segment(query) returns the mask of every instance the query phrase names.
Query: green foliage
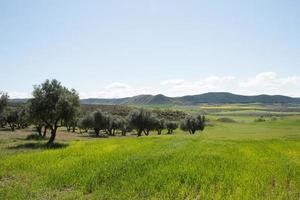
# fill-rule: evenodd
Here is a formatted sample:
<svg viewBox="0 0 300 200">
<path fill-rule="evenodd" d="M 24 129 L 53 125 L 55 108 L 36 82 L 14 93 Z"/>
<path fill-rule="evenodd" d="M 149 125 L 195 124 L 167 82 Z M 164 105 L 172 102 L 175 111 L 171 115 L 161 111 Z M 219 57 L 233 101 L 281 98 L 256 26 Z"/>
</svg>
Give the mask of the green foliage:
<svg viewBox="0 0 300 200">
<path fill-rule="evenodd" d="M 61 83 L 54 79 L 50 81 L 48 79 L 40 85 L 34 87 L 33 95 L 33 99 L 31 99 L 30 104 L 30 108 L 31 118 L 37 121 L 41 121 L 47 126 L 51 129 L 51 136 L 48 142 L 49 144 L 53 143 L 56 136 L 56 132 L 58 127 L 60 127 L 63 123 L 63 121 L 68 121 L 71 119 L 73 119 L 77 112 L 79 107 L 79 97 L 77 93 L 74 89 L 69 90 L 61 85 Z"/>
<path fill-rule="evenodd" d="M 196 116 L 189 116 L 184 119 L 186 120 L 183 120 L 180 127 L 183 131 L 187 131 L 191 134 L 195 134 L 195 132 L 199 130 L 202 131 L 204 130 L 205 126 L 205 116 L 198 115 Z"/>
<path fill-rule="evenodd" d="M 1 115 L 7 105 L 8 99 L 8 95 L 6 93 L 0 92 L 0 115 Z"/>
<path fill-rule="evenodd" d="M 267 120 L 263 117 L 265 116 L 261 116 L 253 121 L 258 122 L 265 122 Z"/>
<path fill-rule="evenodd" d="M 129 122 L 131 127 L 137 131 L 137 136 L 141 136 L 142 132 L 146 133 L 145 134 L 145 135 L 149 135 L 149 133 L 151 130 L 155 130 L 155 124 L 156 118 L 153 114 L 153 113 L 144 109 L 138 109 L 140 110 L 135 110 L 130 113 L 128 119 L 129 117 Z"/>
<path fill-rule="evenodd" d="M 18 111 L 15 109 L 11 109 L 7 110 L 5 118 L 7 123 L 11 129 L 11 131 L 15 131 L 16 126 L 17 128 L 18 120 Z"/>
<path fill-rule="evenodd" d="M 172 134 L 174 133 L 172 132 L 178 128 L 178 123 L 173 121 L 169 121 L 167 122 L 166 123 L 166 127 L 168 131 L 168 134 Z"/>
<path fill-rule="evenodd" d="M 26 128 L 30 122 L 30 116 L 29 109 L 27 105 L 23 105 L 19 107 L 17 111 L 18 113 L 17 112 L 18 118 L 17 127 L 20 128 Z"/>
<path fill-rule="evenodd" d="M 155 129 L 158 133 L 158 135 L 161 135 L 162 131 L 162 130 L 166 128 L 165 120 L 163 119 L 158 119 L 158 118 L 154 120 L 154 125 Z"/>
<path fill-rule="evenodd" d="M 104 129 L 108 128 L 109 119 L 107 115 L 100 110 L 96 110 L 98 111 L 93 112 L 92 117 L 93 115 L 93 127 L 96 134 L 96 135 L 100 135 L 99 134 L 101 130 L 106 130 Z"/>
<path fill-rule="evenodd" d="M 94 128 L 94 120 L 93 115 L 89 114 L 87 114 L 87 115 L 83 117 L 81 119 L 80 118 L 78 122 L 78 126 L 80 129 L 84 129 L 87 133 L 89 131 L 87 130 Z"/>
</svg>

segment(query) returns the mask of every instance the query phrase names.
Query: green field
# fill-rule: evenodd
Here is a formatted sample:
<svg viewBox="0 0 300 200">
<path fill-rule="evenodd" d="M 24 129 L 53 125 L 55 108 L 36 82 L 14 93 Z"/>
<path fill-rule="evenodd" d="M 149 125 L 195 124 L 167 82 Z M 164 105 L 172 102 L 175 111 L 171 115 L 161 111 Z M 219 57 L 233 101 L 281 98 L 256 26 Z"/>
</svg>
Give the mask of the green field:
<svg viewBox="0 0 300 200">
<path fill-rule="evenodd" d="M 158 136 L 153 132 L 151 136 L 137 138 L 133 136 L 105 138 L 92 138 L 65 132 L 61 130 L 57 139 L 60 145 L 55 149 L 45 149 L 43 145 L 44 141 L 25 140 L 26 135 L 31 134 L 30 130 L 14 132 L 0 131 L 0 152 L 0 199 L 143 199 L 300 199 L 300 117 L 296 116 L 287 117 L 273 121 L 255 123 L 252 116 L 235 118 L 237 123 L 223 123 L 214 121 L 215 117 L 211 116 L 211 125 L 202 133 L 191 135 L 177 130 L 174 135 L 166 135 Z"/>
</svg>

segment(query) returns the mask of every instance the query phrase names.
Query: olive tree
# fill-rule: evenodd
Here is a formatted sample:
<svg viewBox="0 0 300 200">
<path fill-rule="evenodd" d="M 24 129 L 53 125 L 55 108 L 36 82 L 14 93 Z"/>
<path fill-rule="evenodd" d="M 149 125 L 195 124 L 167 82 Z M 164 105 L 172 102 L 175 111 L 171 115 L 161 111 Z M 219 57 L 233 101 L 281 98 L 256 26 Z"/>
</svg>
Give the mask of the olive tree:
<svg viewBox="0 0 300 200">
<path fill-rule="evenodd" d="M 34 86 L 33 97 L 30 101 L 30 108 L 32 116 L 31 117 L 35 119 L 40 119 L 51 131 L 51 135 L 47 144 L 51 144 L 55 141 L 56 134 L 58 127 L 62 126 L 64 121 L 67 121 L 72 118 L 76 115 L 77 109 L 79 106 L 79 98 L 78 94 L 74 89 L 70 90 L 63 86 L 57 80 L 53 79 L 54 80 L 47 80 L 40 85 Z"/>
<path fill-rule="evenodd" d="M 3 128 L 4 128 L 6 124 L 7 124 L 5 115 L 4 114 L 0 114 L 0 127 Z"/>
<path fill-rule="evenodd" d="M 100 110 L 95 111 L 92 115 L 93 117 L 93 127 L 95 132 L 98 137 L 101 130 L 105 130 L 107 128 L 108 120 L 107 115 Z"/>
<path fill-rule="evenodd" d="M 18 120 L 18 111 L 15 109 L 10 109 L 8 110 L 7 110 L 5 114 L 5 118 L 7 123 L 11 129 L 11 131 L 15 131 L 16 126 L 17 128 Z"/>
<path fill-rule="evenodd" d="M 121 132 L 122 136 L 126 136 L 126 134 L 127 132 L 132 130 L 129 123 L 128 119 L 121 117 L 119 117 L 118 128 Z"/>
<path fill-rule="evenodd" d="M 155 118 L 151 112 L 143 109 L 138 109 L 140 110 L 135 110 L 130 113 L 128 119 L 129 117 L 129 123 L 131 127 L 137 131 L 137 136 L 141 136 L 144 131 L 145 135 L 149 135 L 150 130 L 154 130 L 155 126 L 154 124 L 154 120 Z"/>
<path fill-rule="evenodd" d="M 7 105 L 8 101 L 8 95 L 6 93 L 0 92 L 0 112 L 2 112 Z"/>
<path fill-rule="evenodd" d="M 85 116 L 80 119 L 79 118 L 78 124 L 78 128 L 80 129 L 80 133 L 82 128 L 83 130 L 84 128 L 85 132 L 88 132 L 88 130 L 93 128 L 94 126 L 94 120 L 93 115 L 88 114 L 88 115 Z"/>
<path fill-rule="evenodd" d="M 180 127 L 183 131 L 187 131 L 191 134 L 195 134 L 195 132 L 199 130 L 202 131 L 204 130 L 205 126 L 205 116 L 197 115 L 199 116 L 189 116 L 184 119 L 181 124 L 181 127 Z"/>
<path fill-rule="evenodd" d="M 174 133 L 172 132 L 178 128 L 178 123 L 173 121 L 169 121 L 167 122 L 166 123 L 166 127 L 168 131 L 168 134 L 172 134 Z"/>
<path fill-rule="evenodd" d="M 17 128 L 20 129 L 22 128 L 23 129 L 27 127 L 28 127 L 28 126 L 30 119 L 29 109 L 27 105 L 26 105 L 19 107 L 17 110 Z"/>
<path fill-rule="evenodd" d="M 0 122 L 1 127 L 5 125 L 6 123 L 5 117 L 4 114 L 4 110 L 7 106 L 8 100 L 8 95 L 6 93 L 0 92 Z"/>
<path fill-rule="evenodd" d="M 155 122 L 155 130 L 157 131 L 158 135 L 161 135 L 163 129 L 167 128 L 166 127 L 165 121 L 162 119 L 156 119 Z"/>
</svg>

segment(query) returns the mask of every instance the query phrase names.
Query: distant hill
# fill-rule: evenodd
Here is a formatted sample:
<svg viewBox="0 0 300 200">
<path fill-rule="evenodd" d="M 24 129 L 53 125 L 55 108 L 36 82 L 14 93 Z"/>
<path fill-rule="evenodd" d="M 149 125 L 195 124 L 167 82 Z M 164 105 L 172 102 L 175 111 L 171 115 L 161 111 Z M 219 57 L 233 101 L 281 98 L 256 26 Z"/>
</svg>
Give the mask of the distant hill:
<svg viewBox="0 0 300 200">
<path fill-rule="evenodd" d="M 269 104 L 276 103 L 300 103 L 300 98 L 294 98 L 286 96 L 278 95 L 262 95 L 250 96 L 231 94 L 233 93 L 216 92 L 218 93 L 207 93 L 199 95 L 194 95 L 179 97 L 168 97 L 161 94 L 157 95 L 142 95 L 131 97 L 126 98 L 106 99 L 97 98 L 87 99 L 82 99 L 81 102 L 83 104 L 99 104 L 120 105 L 160 105 L 165 104 L 188 105 L 194 105 L 202 103 L 222 104 L 225 103 L 271 103 Z"/>
<path fill-rule="evenodd" d="M 275 103 L 300 103 L 300 98 L 294 98 L 286 96 L 278 95 L 260 95 L 252 96 L 238 95 L 230 93 L 220 92 L 214 93 L 206 93 L 198 95 L 192 95 L 180 97 L 168 97 L 161 94 L 157 95 L 140 95 L 132 97 L 122 98 L 105 99 L 101 98 L 97 98 L 81 99 L 81 104 L 92 104 L 115 105 L 171 105 L 169 104 L 178 105 L 194 105 L 204 103 L 218 104 L 231 103 L 266 103 L 270 104 Z M 29 99 L 10 99 L 9 101 L 12 103 L 26 103 Z"/>
<path fill-rule="evenodd" d="M 9 102 L 12 103 L 25 103 L 30 99 L 24 98 L 16 98 L 14 99 L 9 99 Z"/>
</svg>

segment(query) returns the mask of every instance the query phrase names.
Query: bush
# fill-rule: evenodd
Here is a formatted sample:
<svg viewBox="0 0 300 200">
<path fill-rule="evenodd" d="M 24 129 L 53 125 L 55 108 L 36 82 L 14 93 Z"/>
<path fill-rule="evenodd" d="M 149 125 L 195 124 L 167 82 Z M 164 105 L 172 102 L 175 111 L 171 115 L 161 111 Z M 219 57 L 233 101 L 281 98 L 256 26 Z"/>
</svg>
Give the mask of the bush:
<svg viewBox="0 0 300 200">
<path fill-rule="evenodd" d="M 254 122 L 265 122 L 267 120 L 262 116 L 254 120 Z"/>
<path fill-rule="evenodd" d="M 218 118 L 217 120 L 218 122 L 227 123 L 236 123 L 236 121 L 230 118 Z"/>
</svg>

